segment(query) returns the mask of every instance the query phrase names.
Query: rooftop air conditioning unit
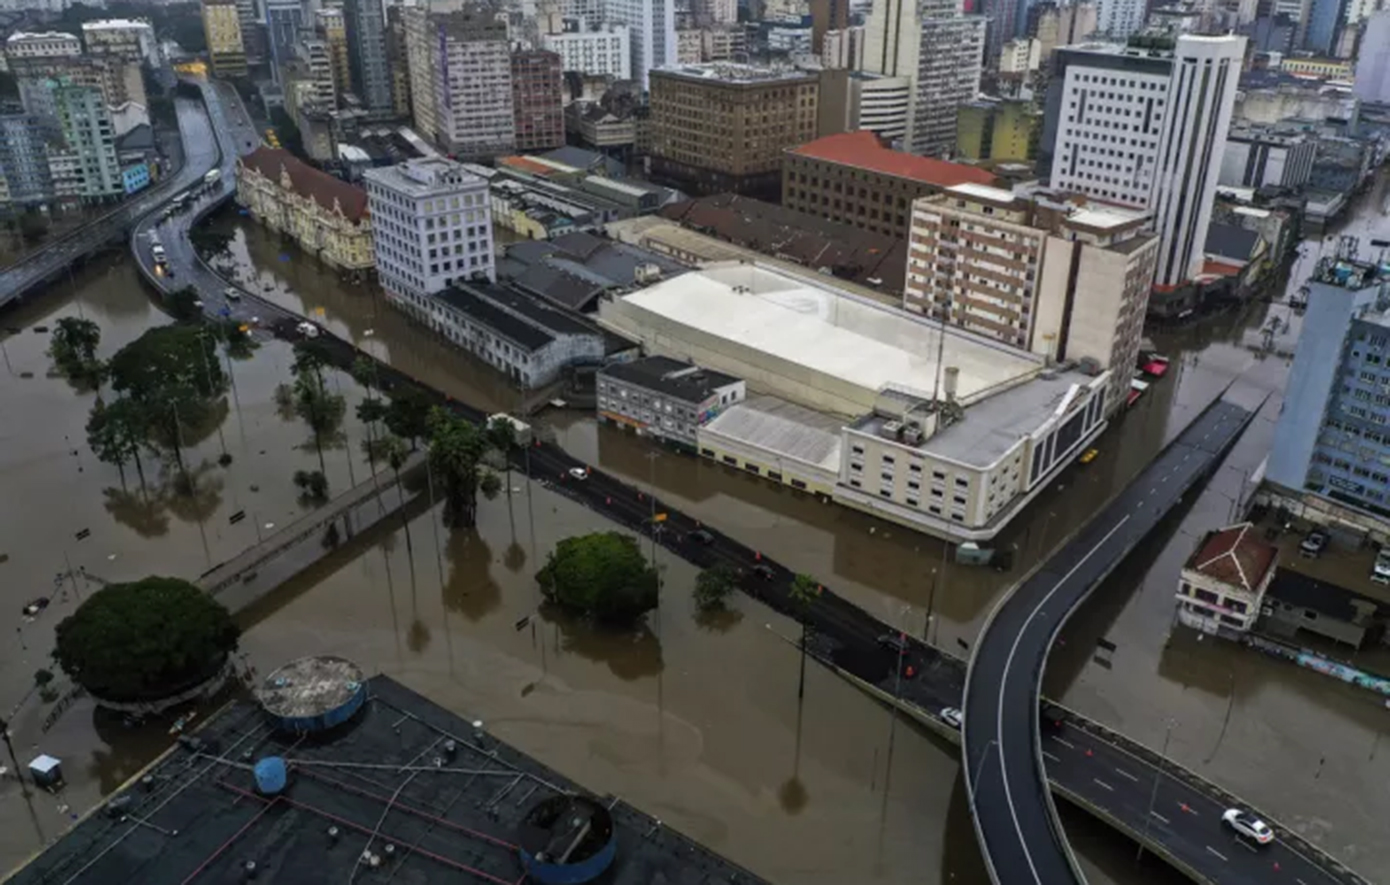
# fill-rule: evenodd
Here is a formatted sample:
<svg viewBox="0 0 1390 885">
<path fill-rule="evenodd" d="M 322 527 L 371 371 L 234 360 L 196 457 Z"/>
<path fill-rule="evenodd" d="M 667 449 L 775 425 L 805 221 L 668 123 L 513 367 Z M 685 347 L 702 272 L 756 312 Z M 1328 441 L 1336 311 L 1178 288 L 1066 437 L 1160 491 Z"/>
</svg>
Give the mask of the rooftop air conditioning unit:
<svg viewBox="0 0 1390 885">
<path fill-rule="evenodd" d="M 642 285 L 647 285 L 660 279 L 662 275 L 662 271 L 660 267 L 653 263 L 645 263 L 639 265 L 635 268 L 634 275 L 635 282 Z"/>
<path fill-rule="evenodd" d="M 899 439 L 904 427 L 901 421 L 893 420 L 889 420 L 882 425 L 879 431 L 879 436 L 886 439 L 896 440 Z"/>
</svg>

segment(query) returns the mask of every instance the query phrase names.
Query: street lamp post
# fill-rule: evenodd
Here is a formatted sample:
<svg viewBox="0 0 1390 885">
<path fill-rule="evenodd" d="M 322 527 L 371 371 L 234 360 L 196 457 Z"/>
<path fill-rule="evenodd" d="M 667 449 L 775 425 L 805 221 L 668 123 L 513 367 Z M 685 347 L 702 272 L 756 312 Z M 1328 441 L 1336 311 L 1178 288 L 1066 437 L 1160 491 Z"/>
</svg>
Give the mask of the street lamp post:
<svg viewBox="0 0 1390 885">
<path fill-rule="evenodd" d="M 998 742 L 996 738 L 991 738 L 987 743 L 985 749 L 980 758 L 975 770 L 974 777 L 970 780 L 970 784 L 975 785 L 979 784 L 985 764 L 991 756 L 990 752 L 991 748 L 997 746 Z M 975 813 L 975 800 L 974 795 L 975 791 L 972 787 L 967 789 L 972 815 Z"/>
<path fill-rule="evenodd" d="M 1168 746 L 1175 723 L 1174 719 L 1169 719 L 1166 724 L 1165 739 L 1158 763 L 1155 767 L 1154 781 L 1147 813 L 1146 812 L 1143 838 L 1139 842 L 1135 861 L 1137 865 L 1142 858 L 1144 850 L 1144 842 L 1148 837 L 1156 803 L 1163 763 L 1167 758 Z"/>
</svg>

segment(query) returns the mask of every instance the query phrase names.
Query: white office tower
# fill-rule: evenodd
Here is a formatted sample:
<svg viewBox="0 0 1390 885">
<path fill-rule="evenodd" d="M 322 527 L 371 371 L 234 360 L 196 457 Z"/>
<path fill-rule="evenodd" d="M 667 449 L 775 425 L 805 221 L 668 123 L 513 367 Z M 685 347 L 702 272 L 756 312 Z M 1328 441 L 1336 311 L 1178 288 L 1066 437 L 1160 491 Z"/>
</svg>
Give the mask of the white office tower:
<svg viewBox="0 0 1390 885">
<path fill-rule="evenodd" d="M 1046 111 L 1057 127 L 1051 151 L 1051 184 L 1055 189 L 1085 194 L 1101 201 L 1148 210 L 1161 241 L 1155 285 L 1170 288 L 1191 279 L 1200 269 L 1244 52 L 1244 36 L 1200 36 L 1184 34 L 1175 38 L 1144 36 L 1132 46 L 1093 44 L 1059 49 L 1057 54 L 1064 84 Z"/>
<path fill-rule="evenodd" d="M 650 71 L 656 68 L 677 64 L 677 40 L 675 24 L 675 0 L 606 0 L 604 7 L 604 19 L 609 22 L 628 25 L 631 57 L 631 77 L 640 82 L 643 89 L 648 88 Z"/>
<path fill-rule="evenodd" d="M 1355 96 L 1363 101 L 1379 103 L 1390 102 L 1390 11 L 1381 11 L 1370 16 L 1366 21 L 1356 65 L 1353 91 Z"/>
<path fill-rule="evenodd" d="M 590 29 L 583 19 L 563 20 L 565 29 L 558 33 L 540 34 L 540 48 L 559 54 L 563 71 L 577 71 L 592 75 L 611 75 L 620 80 L 632 79 L 630 33 L 629 26 L 607 23 L 596 29 Z"/>
<path fill-rule="evenodd" d="M 1097 31 L 1112 38 L 1125 39 L 1137 32 L 1144 26 L 1147 6 L 1145 0 L 1097 0 Z"/>
<path fill-rule="evenodd" d="M 475 280 L 480 273 L 490 281 L 496 280 L 491 237 L 491 217 L 487 181 L 467 171 L 463 165 L 441 157 L 412 159 L 398 165 L 367 170 L 363 175 L 373 227 L 373 247 L 379 280 L 391 303 L 428 314 L 428 299 L 457 281 Z"/>
</svg>

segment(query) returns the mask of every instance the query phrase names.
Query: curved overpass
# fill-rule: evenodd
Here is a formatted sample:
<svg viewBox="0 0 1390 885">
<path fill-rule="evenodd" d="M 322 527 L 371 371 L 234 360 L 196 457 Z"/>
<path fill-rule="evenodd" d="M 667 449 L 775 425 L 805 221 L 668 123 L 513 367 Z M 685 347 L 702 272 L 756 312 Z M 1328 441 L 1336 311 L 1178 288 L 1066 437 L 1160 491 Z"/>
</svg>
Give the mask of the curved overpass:
<svg viewBox="0 0 1390 885">
<path fill-rule="evenodd" d="M 1052 805 L 1039 735 L 1041 682 L 1049 647 L 1073 610 L 1176 505 L 1184 494 L 1211 472 L 1254 415 L 1251 411 L 1220 400 L 1198 418 L 1088 524 L 998 604 L 977 641 L 965 686 L 963 738 L 967 782 L 977 834 L 993 881 L 1002 885 L 1061 885 L 1083 882 Z M 1219 829 L 1219 820 L 1204 823 Z"/>
</svg>

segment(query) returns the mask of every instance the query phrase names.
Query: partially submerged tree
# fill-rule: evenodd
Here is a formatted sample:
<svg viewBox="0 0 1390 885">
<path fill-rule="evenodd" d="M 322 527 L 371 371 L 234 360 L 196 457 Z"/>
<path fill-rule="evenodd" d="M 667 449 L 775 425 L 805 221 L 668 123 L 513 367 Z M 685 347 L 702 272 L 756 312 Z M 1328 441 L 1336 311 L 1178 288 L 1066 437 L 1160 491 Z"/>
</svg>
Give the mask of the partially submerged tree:
<svg viewBox="0 0 1390 885">
<path fill-rule="evenodd" d="M 100 375 L 101 364 L 95 355 L 101 339 L 101 330 L 97 323 L 89 319 L 74 317 L 63 317 L 56 321 L 52 334 L 49 352 L 59 370 L 64 376 L 74 380 L 91 380 Z"/>
<path fill-rule="evenodd" d="M 536 577 L 547 600 L 568 610 L 611 624 L 630 624 L 658 604 L 659 574 L 643 556 L 635 538 L 618 532 L 599 532 L 565 539 L 560 542 Z"/>
<path fill-rule="evenodd" d="M 698 574 L 693 591 L 693 596 L 699 611 L 707 613 L 725 610 L 727 598 L 737 590 L 737 578 L 733 568 L 724 564 L 719 564 L 703 570 Z"/>
<path fill-rule="evenodd" d="M 149 436 L 149 416 L 144 408 L 129 396 L 119 396 L 108 404 L 98 399 L 91 412 L 86 427 L 88 445 L 99 460 L 118 466 L 123 487 L 125 482 L 124 466 L 128 462 L 134 461 L 142 488 L 146 483 L 140 456 L 141 445 Z"/>
<path fill-rule="evenodd" d="M 480 492 L 490 501 L 501 491 L 501 479 L 482 461 L 491 446 L 485 434 L 479 426 L 437 407 L 429 415 L 429 465 L 433 473 L 433 480 L 439 483 L 445 498 L 445 523 L 452 527 L 470 527 L 476 524 L 477 497 Z"/>
<path fill-rule="evenodd" d="M 412 449 L 416 448 L 419 441 L 430 433 L 430 417 L 433 406 L 433 400 L 429 395 L 414 387 L 407 387 L 391 398 L 385 421 L 388 429 L 394 434 L 409 442 Z"/>
<path fill-rule="evenodd" d="M 320 473 L 327 473 L 323 452 L 324 441 L 336 433 L 346 412 L 346 403 L 344 397 L 327 389 L 322 371 L 327 364 L 327 357 L 316 348 L 300 344 L 295 347 L 295 361 L 292 368 L 295 378 L 293 390 L 295 413 L 308 424 L 311 430 L 320 465 Z"/>
<path fill-rule="evenodd" d="M 67 675 L 100 701 L 154 700 L 172 695 L 215 675 L 238 645 L 239 631 L 225 607 L 195 585 L 177 578 L 151 576 L 132 583 L 110 585 L 89 596 L 75 612 L 57 625 L 54 659 Z"/>
</svg>

